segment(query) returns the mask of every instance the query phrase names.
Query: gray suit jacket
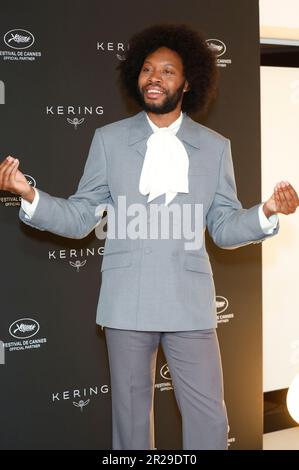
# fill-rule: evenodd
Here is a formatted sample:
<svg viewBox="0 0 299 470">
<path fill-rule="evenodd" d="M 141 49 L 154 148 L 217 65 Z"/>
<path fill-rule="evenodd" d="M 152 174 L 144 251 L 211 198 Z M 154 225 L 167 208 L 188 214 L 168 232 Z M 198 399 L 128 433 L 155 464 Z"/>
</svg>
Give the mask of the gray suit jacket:
<svg viewBox="0 0 299 470">
<path fill-rule="evenodd" d="M 171 331 L 216 328 L 215 287 L 210 263 L 204 241 L 201 249 L 188 251 L 184 247 L 185 239 L 106 239 L 101 269 L 102 281 L 97 311 L 97 324 L 117 328 L 150 331 Z M 20 208 L 20 217 L 23 222 L 35 228 L 71 238 L 82 238 L 92 231 L 101 217 L 94 215 L 98 204 L 111 204 L 118 216 L 118 196 L 126 194 L 126 205 L 137 203 L 144 204 L 150 224 L 150 204 L 164 204 L 165 196 L 160 196 L 148 204 L 147 197 L 139 192 L 139 180 L 145 154 L 147 138 L 153 133 L 143 111 L 134 116 L 96 129 L 82 176 L 76 192 L 67 199 L 54 197 L 40 190 L 40 201 L 31 220 L 26 219 L 24 212 Z M 171 204 L 203 204 L 204 233 L 206 226 L 215 243 L 222 248 L 235 248 L 251 243 L 257 243 L 268 237 L 261 229 L 258 214 L 259 204 L 248 209 L 244 209 L 237 197 L 229 139 L 195 122 L 184 113 L 182 124 L 176 136 L 183 142 L 189 157 L 189 193 L 178 193 Z"/>
</svg>

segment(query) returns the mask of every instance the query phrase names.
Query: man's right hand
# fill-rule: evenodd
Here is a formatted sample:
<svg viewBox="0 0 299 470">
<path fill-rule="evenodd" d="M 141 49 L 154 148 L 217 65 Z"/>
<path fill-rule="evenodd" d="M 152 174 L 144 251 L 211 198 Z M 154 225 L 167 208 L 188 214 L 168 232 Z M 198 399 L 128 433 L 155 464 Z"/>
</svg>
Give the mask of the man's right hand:
<svg viewBox="0 0 299 470">
<path fill-rule="evenodd" d="M 19 164 L 19 160 L 9 156 L 0 164 L 0 190 L 8 191 L 18 195 L 32 204 L 32 202 L 35 196 L 35 192 L 28 182 L 25 176 L 18 169 Z"/>
</svg>

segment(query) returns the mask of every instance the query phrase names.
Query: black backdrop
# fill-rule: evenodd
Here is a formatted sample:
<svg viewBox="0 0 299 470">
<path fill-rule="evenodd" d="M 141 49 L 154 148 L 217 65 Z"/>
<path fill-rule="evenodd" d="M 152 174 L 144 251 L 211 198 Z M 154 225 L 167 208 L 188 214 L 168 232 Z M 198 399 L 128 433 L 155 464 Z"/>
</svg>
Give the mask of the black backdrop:
<svg viewBox="0 0 299 470">
<path fill-rule="evenodd" d="M 115 68 L 132 33 L 158 22 L 183 22 L 202 31 L 219 48 L 220 88 L 218 99 L 203 123 L 231 139 L 239 199 L 245 208 L 260 202 L 259 46 L 258 0 L 193 0 L 179 1 L 153 0 L 148 4 L 132 0 L 126 2 L 90 0 L 39 2 L 28 0 L 24 2 L 1 1 L 0 34 L 0 79 L 5 87 L 5 104 L 0 104 L 1 160 L 10 153 L 21 160 L 20 168 L 36 186 L 56 196 L 67 197 L 76 190 L 95 128 L 130 115 L 118 86 Z M 83 240 L 71 240 L 32 229 L 18 221 L 19 198 L 3 191 L 0 196 L 1 248 L 1 272 L 0 339 L 5 343 L 6 363 L 0 367 L 1 449 L 111 449 L 111 422 L 109 374 L 104 333 L 94 324 L 100 281 L 102 244 L 93 233 Z M 262 444 L 261 250 L 258 244 L 235 250 L 220 250 L 208 240 L 219 304 L 219 336 L 223 360 L 226 402 L 230 418 L 230 449 L 259 449 Z M 158 359 L 155 400 L 156 422 L 156 445 L 158 449 L 181 449 L 181 426 L 165 359 L 161 350 Z M 27 37 L 25 44 L 17 38 Z"/>
</svg>

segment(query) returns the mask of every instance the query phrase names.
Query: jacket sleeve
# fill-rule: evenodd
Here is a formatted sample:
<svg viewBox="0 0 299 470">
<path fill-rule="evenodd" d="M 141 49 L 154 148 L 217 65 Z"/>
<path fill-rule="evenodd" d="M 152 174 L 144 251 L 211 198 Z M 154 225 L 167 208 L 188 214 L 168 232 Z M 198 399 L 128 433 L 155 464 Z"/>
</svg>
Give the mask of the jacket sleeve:
<svg viewBox="0 0 299 470">
<path fill-rule="evenodd" d="M 93 138 L 85 165 L 83 174 L 79 182 L 78 188 L 75 193 L 66 199 L 52 196 L 45 192 L 38 189 L 40 198 L 35 211 L 31 219 L 25 218 L 25 212 L 20 207 L 19 217 L 24 223 L 40 230 L 45 230 L 65 237 L 78 239 L 83 238 L 90 233 L 95 226 L 100 222 L 104 208 L 112 201 L 108 185 L 107 176 L 107 165 L 104 145 L 102 135 L 100 129 L 96 129 Z"/>
<path fill-rule="evenodd" d="M 263 230 L 260 223 L 258 211 L 260 203 L 248 209 L 244 209 L 237 197 L 237 192 L 235 180 L 230 141 L 226 138 L 221 157 L 218 183 L 214 198 L 207 214 L 207 225 L 208 231 L 217 246 L 227 249 L 232 249 L 252 243 L 258 243 L 278 233 L 279 229 L 279 222 L 271 235 L 266 235 Z"/>
</svg>

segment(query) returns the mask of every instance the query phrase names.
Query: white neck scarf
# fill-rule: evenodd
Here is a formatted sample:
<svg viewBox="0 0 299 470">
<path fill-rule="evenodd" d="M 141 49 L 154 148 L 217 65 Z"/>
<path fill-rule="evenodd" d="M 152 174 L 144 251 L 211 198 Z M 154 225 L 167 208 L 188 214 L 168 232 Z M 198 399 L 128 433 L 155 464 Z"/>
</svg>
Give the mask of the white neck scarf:
<svg viewBox="0 0 299 470">
<path fill-rule="evenodd" d="M 168 127 L 159 128 L 147 117 L 149 123 L 153 131 L 147 142 L 147 149 L 140 178 L 139 187 L 140 192 L 144 195 L 149 194 L 147 202 L 150 202 L 157 197 L 165 193 L 165 205 L 169 204 L 175 197 L 178 192 L 189 193 L 188 178 L 189 158 L 184 146 L 180 140 L 175 135 L 179 129 L 183 119 L 182 112 L 180 117 Z"/>
</svg>

